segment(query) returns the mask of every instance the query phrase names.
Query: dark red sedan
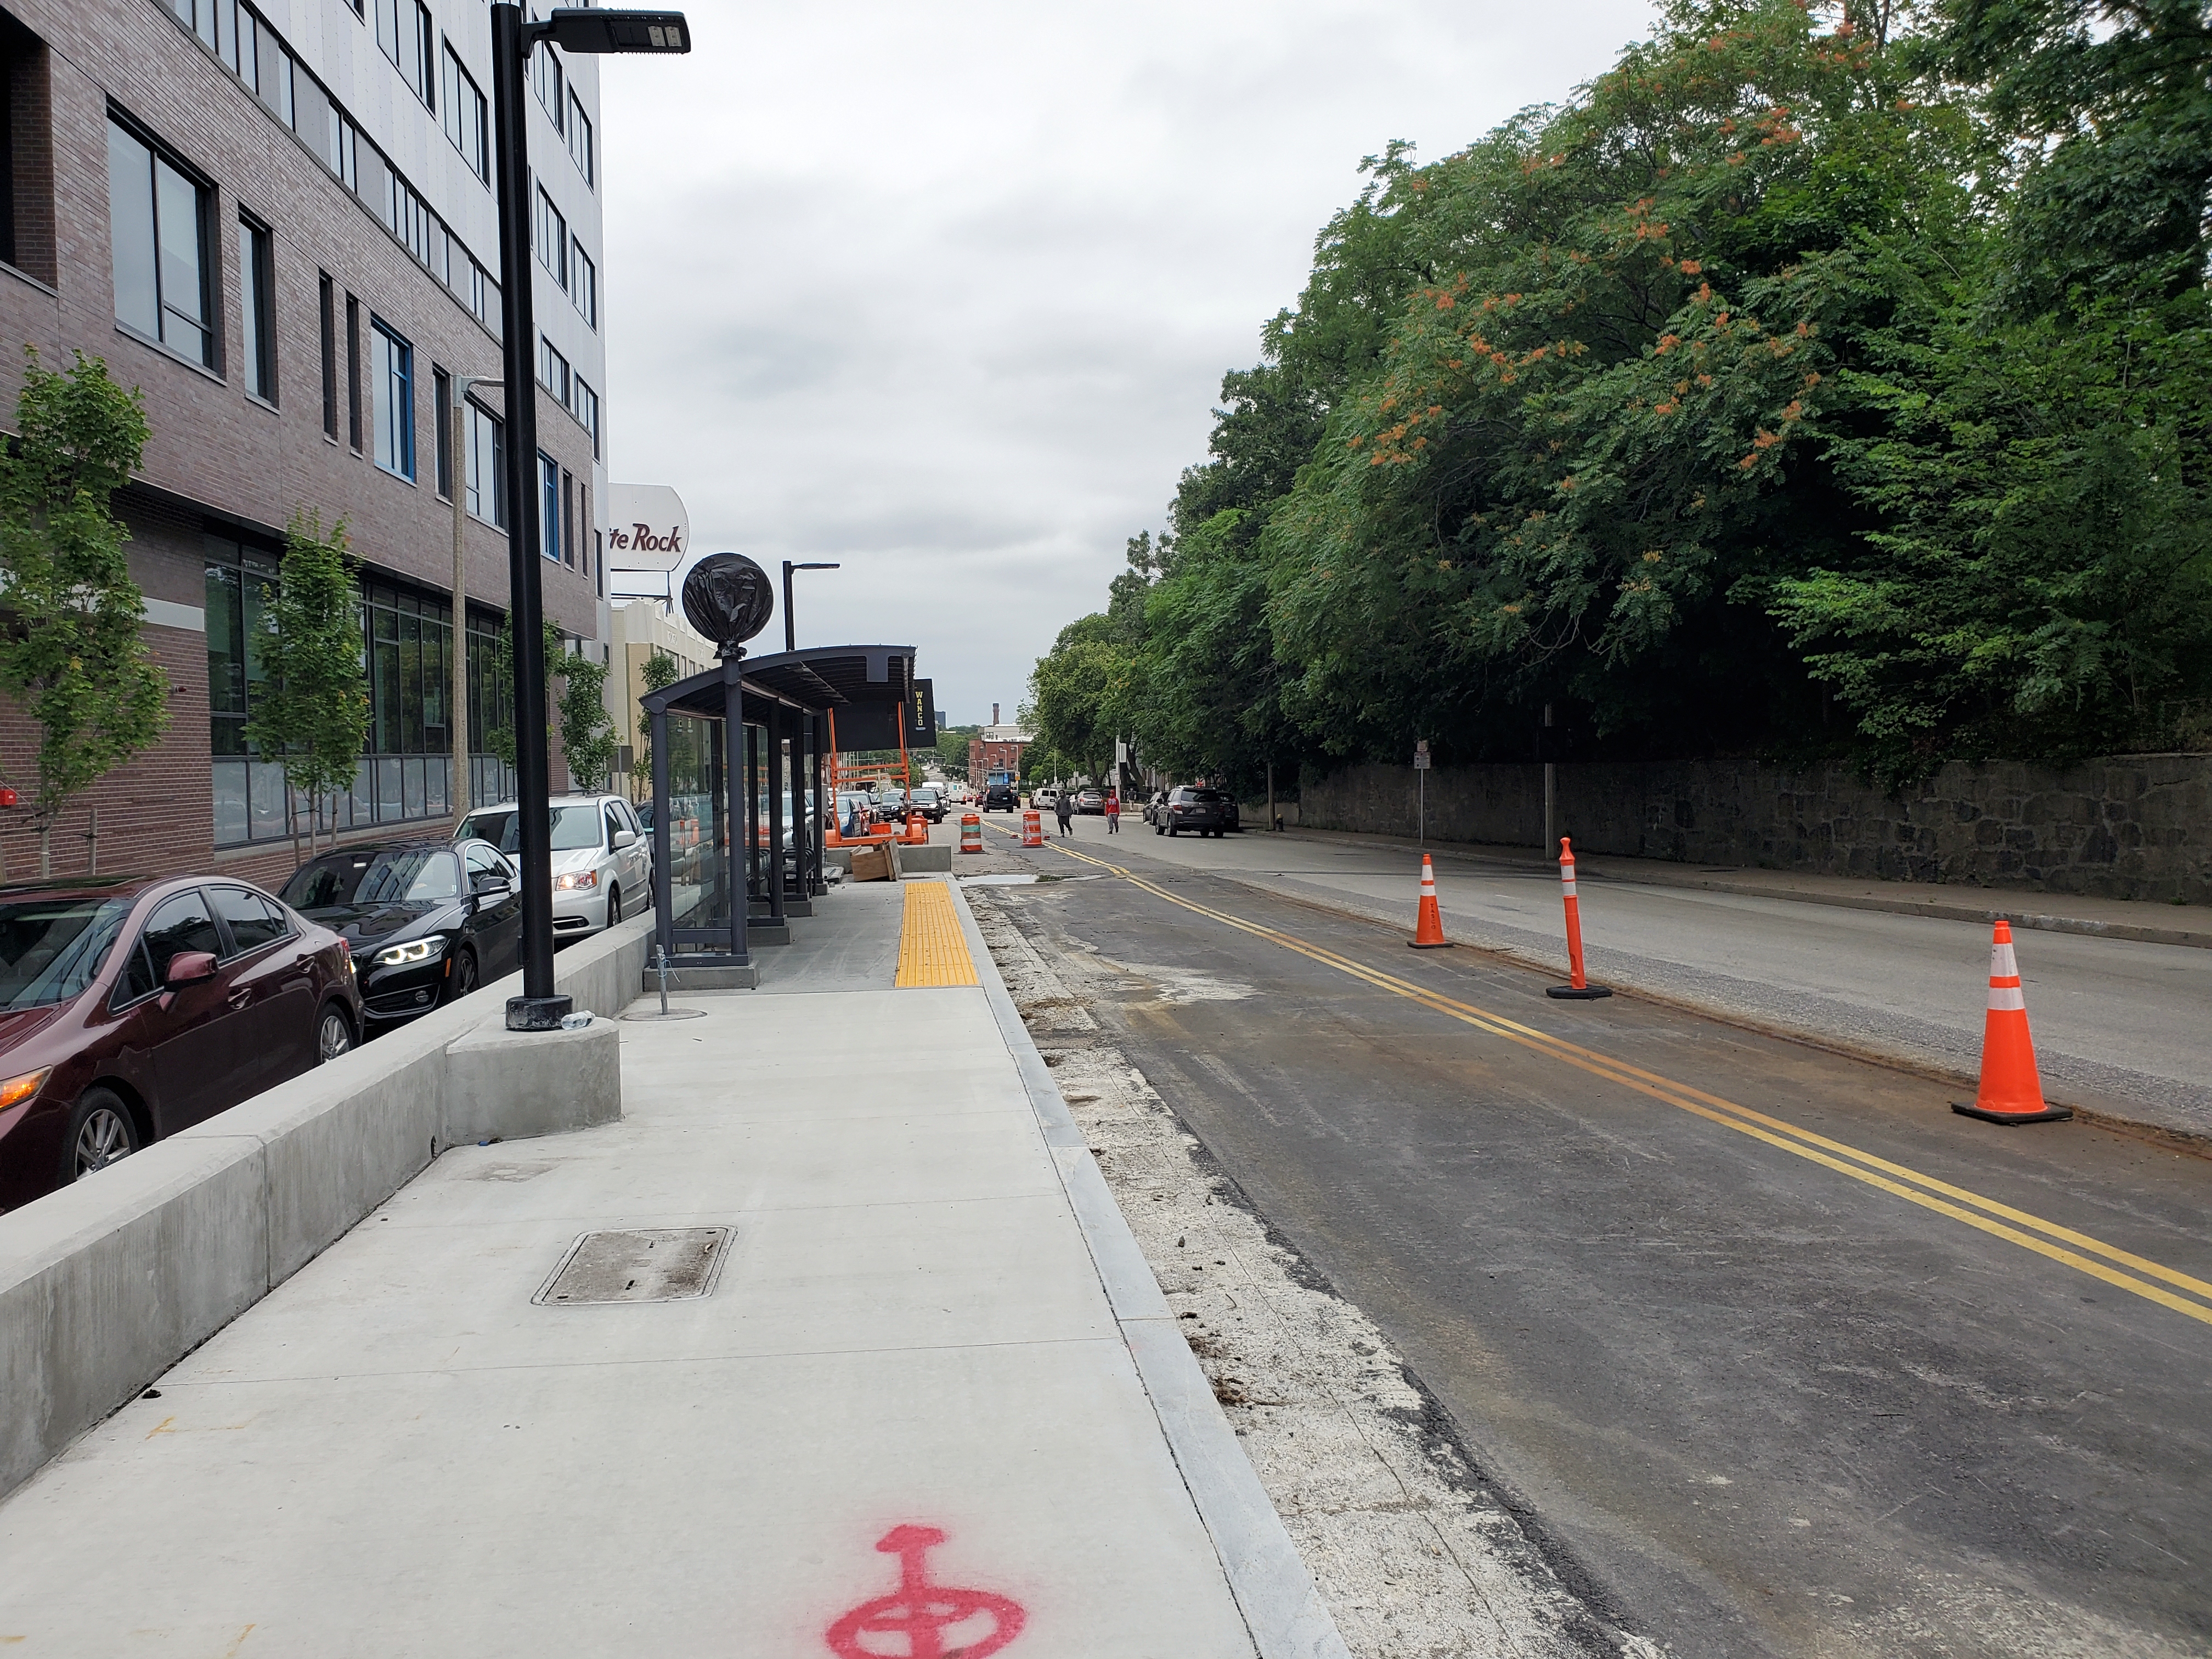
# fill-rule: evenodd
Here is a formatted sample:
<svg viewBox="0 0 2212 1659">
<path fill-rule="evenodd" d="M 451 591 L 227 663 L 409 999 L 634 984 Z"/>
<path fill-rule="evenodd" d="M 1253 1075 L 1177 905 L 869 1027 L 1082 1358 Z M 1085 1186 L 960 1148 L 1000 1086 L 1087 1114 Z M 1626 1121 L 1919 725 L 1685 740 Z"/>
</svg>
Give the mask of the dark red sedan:
<svg viewBox="0 0 2212 1659">
<path fill-rule="evenodd" d="M 0 1211 L 27 1202 L 351 1049 L 361 1030 L 361 999 L 347 943 L 259 890 L 236 879 L 126 878 L 0 886 Z"/>
</svg>

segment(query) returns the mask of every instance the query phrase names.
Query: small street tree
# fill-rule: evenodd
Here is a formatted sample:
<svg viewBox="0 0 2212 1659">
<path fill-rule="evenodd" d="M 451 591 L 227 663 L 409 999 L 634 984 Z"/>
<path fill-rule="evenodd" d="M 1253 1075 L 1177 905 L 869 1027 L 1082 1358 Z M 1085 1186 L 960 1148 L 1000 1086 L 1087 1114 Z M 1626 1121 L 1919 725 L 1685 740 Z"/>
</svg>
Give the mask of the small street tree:
<svg viewBox="0 0 2212 1659">
<path fill-rule="evenodd" d="M 568 653 L 557 627 L 545 623 L 544 653 L 547 693 L 558 724 L 558 734 L 571 779 L 580 787 L 594 789 L 605 785 L 618 748 L 618 735 L 604 706 L 603 691 L 610 665 Z M 515 766 L 516 744 L 511 703 L 496 712 L 504 717 L 496 724 L 487 719 L 486 748 L 511 769 Z M 497 636 L 493 656 L 499 684 L 511 688 L 514 679 L 511 615 Z M 550 696 L 555 678 L 564 682 L 558 699 Z"/>
<path fill-rule="evenodd" d="M 605 661 L 596 662 L 573 652 L 550 658 L 552 671 L 562 678 L 562 686 L 557 706 L 560 738 L 572 785 L 591 791 L 605 787 L 619 749 L 619 735 L 605 705 L 604 688 L 611 665 Z"/>
<path fill-rule="evenodd" d="M 309 853 L 314 850 L 322 824 L 324 804 L 352 785 L 368 732 L 368 698 L 355 568 L 343 519 L 325 532 L 318 514 L 301 514 L 289 526 L 276 590 L 264 592 L 258 653 L 267 672 L 245 731 L 264 757 L 281 764 L 288 787 L 288 810 L 298 864 L 299 805 L 304 802 L 309 813 Z"/>
<path fill-rule="evenodd" d="M 111 498 L 138 462 L 149 434 L 137 392 L 125 392 L 111 380 L 103 360 L 76 354 L 75 368 L 65 374 L 45 370 L 33 349 L 17 407 L 18 441 L 0 453 L 0 689 L 40 728 L 33 804 L 42 878 L 52 876 L 51 831 L 64 807 L 105 774 L 152 745 L 168 723 L 166 679 L 142 639 L 143 596 L 129 574 L 125 528 L 111 509 Z"/>
<path fill-rule="evenodd" d="M 681 676 L 681 671 L 675 659 L 666 652 L 656 649 L 646 659 L 641 667 L 641 677 L 647 692 L 658 690 L 675 683 Z M 641 717 L 639 721 L 639 741 L 633 775 L 641 772 L 647 780 L 649 790 L 653 763 L 651 723 Z"/>
</svg>

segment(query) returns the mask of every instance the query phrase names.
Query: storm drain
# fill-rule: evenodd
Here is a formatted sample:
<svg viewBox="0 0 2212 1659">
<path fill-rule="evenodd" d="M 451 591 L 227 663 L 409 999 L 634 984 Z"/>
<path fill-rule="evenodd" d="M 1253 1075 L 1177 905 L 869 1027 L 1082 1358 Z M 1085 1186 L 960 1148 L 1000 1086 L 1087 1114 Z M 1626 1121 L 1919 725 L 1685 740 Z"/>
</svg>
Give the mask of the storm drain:
<svg viewBox="0 0 2212 1659">
<path fill-rule="evenodd" d="M 710 1294 L 728 1243 L 728 1228 L 688 1228 L 683 1229 L 594 1231 L 579 1237 L 533 1302 L 540 1305 L 656 1302 L 701 1297 Z"/>
</svg>

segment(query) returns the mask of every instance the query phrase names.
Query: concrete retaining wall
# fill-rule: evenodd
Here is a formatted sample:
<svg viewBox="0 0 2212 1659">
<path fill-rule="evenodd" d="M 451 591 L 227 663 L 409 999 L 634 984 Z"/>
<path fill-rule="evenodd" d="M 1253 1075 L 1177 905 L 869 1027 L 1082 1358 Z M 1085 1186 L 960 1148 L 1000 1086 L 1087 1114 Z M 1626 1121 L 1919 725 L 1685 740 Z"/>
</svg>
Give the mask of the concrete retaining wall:
<svg viewBox="0 0 2212 1659">
<path fill-rule="evenodd" d="M 2212 902 L 2212 755 L 2178 754 L 2112 757 L 2062 770 L 2014 763 L 1945 765 L 1923 783 L 1891 793 L 1835 765 L 1801 772 L 1727 759 L 1676 763 L 1563 763 L 1557 768 L 1557 828 L 1583 850 L 1712 865 L 1743 866 L 1899 880 L 2002 886 L 2122 898 Z M 1426 790 L 1426 833 L 1436 839 L 1534 847 L 1542 836 L 1542 769 L 1535 765 L 1485 765 L 1431 770 Z M 1360 765 L 1302 787 L 1300 820 L 1305 827 L 1413 836 L 1416 830 L 1416 775 L 1410 767 Z"/>
<path fill-rule="evenodd" d="M 538 1040 L 575 1048 L 574 1078 L 550 1110 L 542 1068 L 507 1067 L 498 1088 L 465 1052 L 495 1043 L 506 997 L 520 990 L 519 974 L 453 1007 L 434 1011 L 332 1065 L 318 1068 L 137 1154 L 99 1176 L 0 1217 L 0 1497 L 366 1217 L 450 1145 L 493 1133 L 527 1133 L 605 1119 L 617 1036 L 611 1025 Z M 583 1006 L 611 1016 L 632 1000 L 652 935 L 649 913 L 557 956 L 556 981 Z M 453 1113 L 456 1075 L 470 1104 Z M 447 1051 L 465 1044 L 459 1067 Z"/>
</svg>

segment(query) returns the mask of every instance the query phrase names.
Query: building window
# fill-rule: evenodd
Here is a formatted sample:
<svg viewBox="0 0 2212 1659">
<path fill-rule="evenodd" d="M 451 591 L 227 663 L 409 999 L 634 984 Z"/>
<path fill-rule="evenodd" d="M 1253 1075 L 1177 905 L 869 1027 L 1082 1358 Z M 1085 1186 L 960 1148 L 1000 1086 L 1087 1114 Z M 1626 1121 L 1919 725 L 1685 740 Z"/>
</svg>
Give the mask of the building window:
<svg viewBox="0 0 2212 1659">
<path fill-rule="evenodd" d="M 125 327 L 210 368 L 216 362 L 216 334 L 210 325 L 212 288 L 208 252 L 207 190 L 135 133 L 111 118 L 108 131 L 112 242 L 116 318 Z"/>
<path fill-rule="evenodd" d="M 432 77 L 436 36 L 428 8 L 419 0 L 376 0 L 375 27 L 379 47 L 398 69 L 420 101 L 434 108 L 434 88 Z"/>
<path fill-rule="evenodd" d="M 371 367 L 375 465 L 412 482 L 416 476 L 412 346 L 379 319 L 372 319 Z"/>
<path fill-rule="evenodd" d="M 433 366 L 434 481 L 438 497 L 450 501 L 453 497 L 453 382 L 447 370 Z"/>
<path fill-rule="evenodd" d="M 452 610 L 445 596 L 418 592 L 369 576 L 360 586 L 363 659 L 368 678 L 370 720 L 362 760 L 351 788 L 322 806 L 327 826 L 334 806 L 337 829 L 435 820 L 449 813 Z M 266 676 L 258 653 L 264 609 L 277 586 L 276 555 L 211 533 L 205 538 L 210 700 L 216 845 L 228 846 L 283 839 L 290 833 L 282 766 L 254 753 L 243 732 Z M 497 622 L 472 618 L 468 630 L 473 703 L 477 710 L 496 709 L 501 688 L 493 681 L 490 649 Z M 495 763 L 475 774 L 477 799 L 501 799 L 512 784 Z"/>
<path fill-rule="evenodd" d="M 538 378 L 540 384 L 565 408 L 569 406 L 572 399 L 572 370 L 568 360 L 552 344 L 550 340 L 541 336 L 538 368 Z"/>
<path fill-rule="evenodd" d="M 465 401 L 468 419 L 465 483 L 466 510 L 478 520 L 503 529 L 507 524 L 504 464 L 503 423 L 471 398 Z"/>
<path fill-rule="evenodd" d="M 572 244 L 570 290 L 574 304 L 588 325 L 595 330 L 599 322 L 596 264 L 585 252 L 580 241 Z"/>
<path fill-rule="evenodd" d="M 337 353 L 334 283 L 327 273 L 319 273 L 319 294 L 324 427 L 326 438 L 335 442 L 338 434 Z"/>
<path fill-rule="evenodd" d="M 355 453 L 360 453 L 362 445 L 361 307 L 356 297 L 346 295 L 347 412 L 349 446 Z"/>
<path fill-rule="evenodd" d="M 56 280 L 50 58 L 44 42 L 8 20 L 0 19 L 0 259 L 51 284 Z"/>
<path fill-rule="evenodd" d="M 487 103 L 484 96 L 448 43 L 444 48 L 442 62 L 443 75 L 444 125 L 446 134 L 481 180 L 489 183 Z"/>
<path fill-rule="evenodd" d="M 562 520 L 561 556 L 563 563 L 574 568 L 576 562 L 576 536 L 575 492 L 574 477 L 563 468 L 561 474 L 561 517 Z"/>
<path fill-rule="evenodd" d="M 541 44 L 534 53 L 532 62 L 532 87 L 556 131 L 563 129 L 563 76 L 559 60 L 550 45 Z"/>
<path fill-rule="evenodd" d="M 247 392 L 269 402 L 276 401 L 276 358 L 273 311 L 273 239 L 267 229 L 242 216 L 239 227 L 239 243 L 244 380 Z"/>
<path fill-rule="evenodd" d="M 587 185 L 595 185 L 594 128 L 592 123 L 572 90 L 567 102 L 567 137 L 570 154 Z"/>
<path fill-rule="evenodd" d="M 569 288 L 568 259 L 569 240 L 567 222 L 542 186 L 537 192 L 533 225 L 538 258 L 564 290 Z"/>
<path fill-rule="evenodd" d="M 554 459 L 540 452 L 537 457 L 539 484 L 539 548 L 544 557 L 556 563 L 562 561 L 562 512 L 561 470 Z"/>
<path fill-rule="evenodd" d="M 572 380 L 574 395 L 571 411 L 591 435 L 595 459 L 600 453 L 600 404 L 598 394 L 579 376 L 573 376 Z"/>
</svg>

